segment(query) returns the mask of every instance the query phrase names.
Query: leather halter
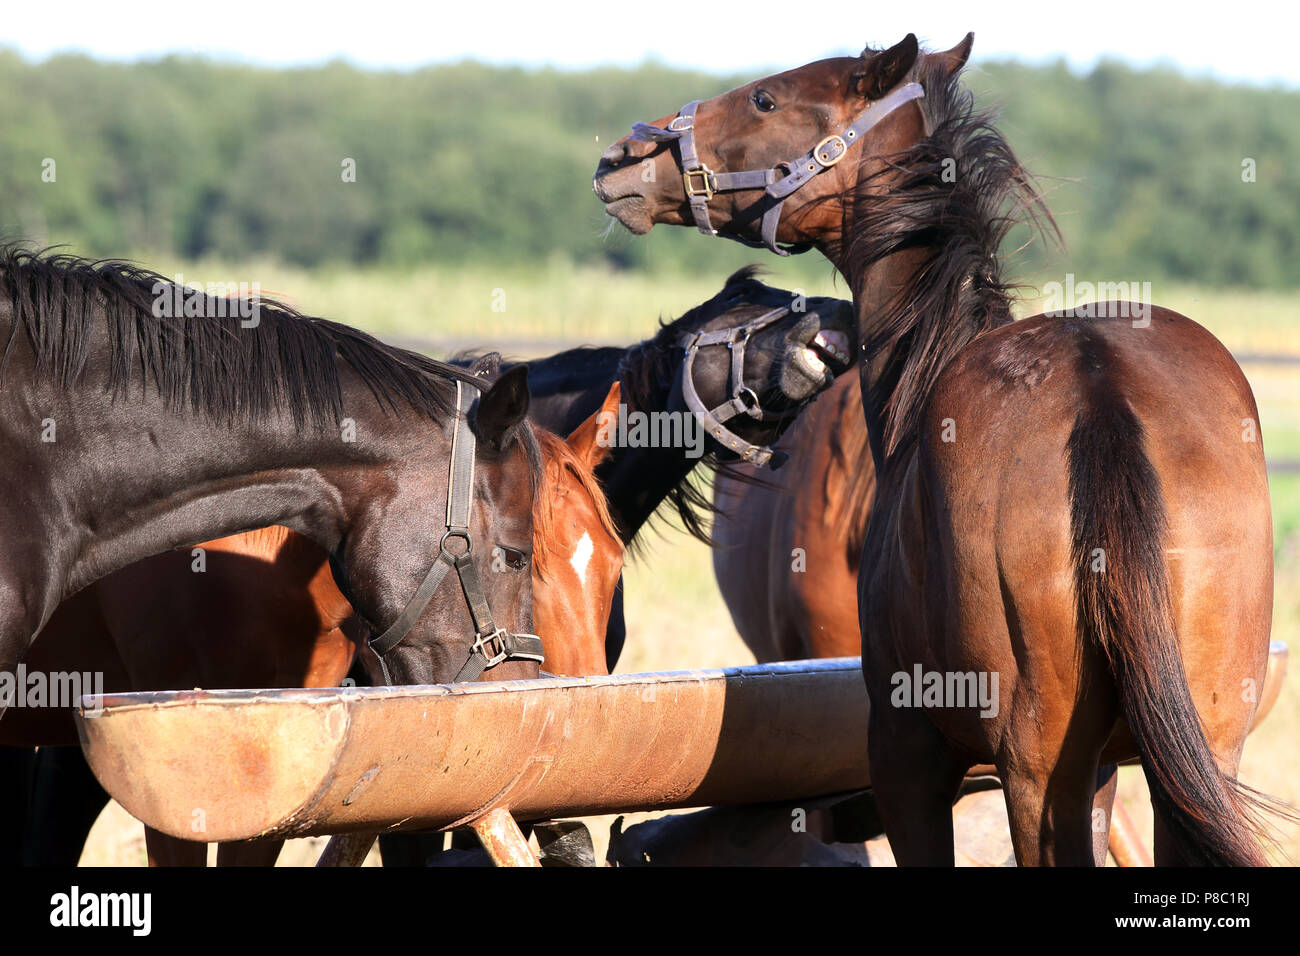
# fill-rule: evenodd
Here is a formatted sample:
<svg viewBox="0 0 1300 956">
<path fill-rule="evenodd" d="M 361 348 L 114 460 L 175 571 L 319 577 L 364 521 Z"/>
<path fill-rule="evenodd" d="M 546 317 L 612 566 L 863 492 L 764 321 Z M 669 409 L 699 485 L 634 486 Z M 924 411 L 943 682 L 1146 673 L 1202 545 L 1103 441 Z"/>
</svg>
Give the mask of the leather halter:
<svg viewBox="0 0 1300 956">
<path fill-rule="evenodd" d="M 836 165 L 865 133 L 902 105 L 925 95 L 920 83 L 908 83 L 894 90 L 868 107 L 840 133 L 825 137 L 812 149 L 795 160 L 768 169 L 737 172 L 716 172 L 699 160 L 694 139 L 695 112 L 701 100 L 691 101 L 664 129 L 645 123 L 634 123 L 632 139 L 644 142 L 676 142 L 683 184 L 695 225 L 701 234 L 718 235 L 758 248 L 764 247 L 781 256 L 804 252 L 811 248 L 810 242 L 779 247 L 776 237 L 784 202 L 787 198 L 822 172 Z M 712 227 L 707 204 L 715 193 L 747 189 L 764 189 L 764 195 L 757 203 L 767 203 L 761 218 L 761 242 L 737 235 L 720 233 Z"/>
<path fill-rule="evenodd" d="M 796 416 L 800 409 L 777 412 L 763 411 L 757 394 L 744 382 L 744 357 L 746 344 L 753 333 L 781 319 L 793 311 L 788 307 L 778 307 L 741 326 L 715 330 L 684 332 L 677 341 L 686 351 L 682 374 L 682 390 L 687 406 L 714 439 L 745 461 L 761 466 L 770 463 L 773 470 L 783 465 L 789 456 L 768 446 L 753 445 L 730 430 L 723 424 L 741 413 L 760 421 L 781 421 Z M 692 371 L 693 362 L 699 348 L 713 345 L 726 345 L 730 352 L 729 384 L 732 398 L 712 409 L 705 406 L 694 385 Z"/>
<path fill-rule="evenodd" d="M 369 640 L 369 645 L 378 658 L 386 684 L 393 684 L 383 657 L 399 644 L 424 611 L 445 576 L 454 568 L 475 626 L 475 639 L 467 658 L 452 682 L 474 681 L 486 670 L 510 660 L 544 662 L 542 640 L 536 635 L 511 633 L 495 625 L 475 567 L 471 559 L 472 541 L 469 528 L 470 512 L 474 495 L 474 466 L 476 439 L 467 419 L 477 395 L 460 380 L 456 380 L 457 414 L 453 434 L 444 531 L 440 539 L 438 556 L 415 593 L 399 616 L 384 633 Z M 447 547 L 454 538 L 464 542 L 464 551 L 458 553 Z"/>
</svg>

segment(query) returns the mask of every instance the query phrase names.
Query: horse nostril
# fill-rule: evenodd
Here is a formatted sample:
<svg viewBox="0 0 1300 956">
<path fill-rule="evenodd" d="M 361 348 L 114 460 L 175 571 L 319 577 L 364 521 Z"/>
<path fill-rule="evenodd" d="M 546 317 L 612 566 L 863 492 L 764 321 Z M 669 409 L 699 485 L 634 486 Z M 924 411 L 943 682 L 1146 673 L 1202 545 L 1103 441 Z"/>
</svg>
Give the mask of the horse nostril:
<svg viewBox="0 0 1300 956">
<path fill-rule="evenodd" d="M 627 147 L 624 141 L 620 141 L 615 143 L 605 150 L 601 157 L 599 164 L 599 169 L 611 169 L 620 165 L 626 160 L 628 153 Z"/>
</svg>

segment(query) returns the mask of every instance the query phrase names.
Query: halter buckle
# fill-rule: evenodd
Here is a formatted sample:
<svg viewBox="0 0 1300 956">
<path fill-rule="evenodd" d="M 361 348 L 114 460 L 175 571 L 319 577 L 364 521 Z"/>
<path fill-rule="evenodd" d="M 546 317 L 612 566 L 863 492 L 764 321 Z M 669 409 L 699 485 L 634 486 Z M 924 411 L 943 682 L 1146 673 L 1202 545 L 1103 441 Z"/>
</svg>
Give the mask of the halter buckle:
<svg viewBox="0 0 1300 956">
<path fill-rule="evenodd" d="M 693 129 L 693 119 L 679 115 L 673 118 L 667 125 L 667 130 L 673 132 L 683 132 Z M 686 125 L 682 126 L 678 124 L 683 120 L 687 120 Z"/>
<path fill-rule="evenodd" d="M 744 405 L 748 414 L 752 417 L 760 417 L 755 415 L 755 411 L 761 409 L 761 403 L 759 397 L 753 389 L 746 385 L 741 384 L 735 391 L 734 397 Z"/>
<path fill-rule="evenodd" d="M 701 196 L 707 201 L 715 194 L 711 181 L 714 173 L 707 165 L 701 164 L 700 168 L 682 172 L 682 176 L 685 192 L 688 200 Z M 699 177 L 700 186 L 698 188 L 693 184 L 692 177 Z"/>
<path fill-rule="evenodd" d="M 453 558 L 462 557 L 469 554 L 472 550 L 472 540 L 468 531 L 460 529 L 448 528 L 440 538 L 439 547 L 440 552 L 444 553 Z M 465 551 L 458 555 L 447 548 L 447 541 L 452 538 L 458 538 L 464 541 L 465 545 Z"/>
<path fill-rule="evenodd" d="M 475 653 L 481 654 L 486 660 L 484 670 L 490 669 L 507 660 L 509 656 L 505 640 L 508 632 L 503 628 L 499 627 L 491 633 L 479 635 L 472 646 L 471 655 Z M 494 644 L 496 649 L 489 653 L 484 648 Z"/>
<path fill-rule="evenodd" d="M 816 145 L 812 152 L 813 158 L 824 168 L 829 168 L 835 165 L 846 155 L 848 147 L 843 137 L 836 133 L 825 138 Z"/>
</svg>

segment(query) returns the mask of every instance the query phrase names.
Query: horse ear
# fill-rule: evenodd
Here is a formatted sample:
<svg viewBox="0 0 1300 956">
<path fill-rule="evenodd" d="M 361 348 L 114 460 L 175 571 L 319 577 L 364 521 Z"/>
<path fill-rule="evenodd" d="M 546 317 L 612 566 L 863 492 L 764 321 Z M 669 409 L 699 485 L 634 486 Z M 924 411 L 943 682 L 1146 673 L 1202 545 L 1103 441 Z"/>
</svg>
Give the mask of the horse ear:
<svg viewBox="0 0 1300 956">
<path fill-rule="evenodd" d="M 932 58 L 940 62 L 946 76 L 951 77 L 963 68 L 969 58 L 973 45 L 974 36 L 973 32 L 969 32 L 962 41 L 949 50 L 928 55 Z"/>
<path fill-rule="evenodd" d="M 496 450 L 502 450 L 509 444 L 515 429 L 526 416 L 529 405 L 529 395 L 527 383 L 527 367 L 521 364 L 504 373 L 480 398 L 474 424 L 476 436 Z"/>
<path fill-rule="evenodd" d="M 618 406 L 621 399 L 621 384 L 616 381 L 611 387 L 600 409 L 577 427 L 567 438 L 566 442 L 588 469 L 593 469 L 603 462 L 612 452 L 612 444 L 599 441 L 603 424 L 608 428 L 607 422 L 612 418 L 616 419 Z"/>
<path fill-rule="evenodd" d="M 852 79 L 857 92 L 867 100 L 878 100 L 896 86 L 912 68 L 919 54 L 919 46 L 915 34 L 909 33 L 903 40 L 886 51 L 872 54 L 868 49 L 862 55 L 863 63 Z"/>
</svg>

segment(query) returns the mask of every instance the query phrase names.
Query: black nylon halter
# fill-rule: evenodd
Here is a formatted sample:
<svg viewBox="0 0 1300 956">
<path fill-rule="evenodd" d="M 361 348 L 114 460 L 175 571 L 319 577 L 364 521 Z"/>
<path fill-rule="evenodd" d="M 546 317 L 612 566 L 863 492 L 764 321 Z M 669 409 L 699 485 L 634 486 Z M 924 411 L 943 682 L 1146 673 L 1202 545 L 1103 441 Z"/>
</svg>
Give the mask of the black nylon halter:
<svg viewBox="0 0 1300 956">
<path fill-rule="evenodd" d="M 443 579 L 450 570 L 455 569 L 475 627 L 475 639 L 467 659 L 452 682 L 473 682 L 486 670 L 511 659 L 544 663 L 542 640 L 536 635 L 511 633 L 495 625 L 471 556 L 472 544 L 469 522 L 474 493 L 473 476 L 476 440 L 468 421 L 477 390 L 456 379 L 457 413 L 453 434 L 444 532 L 440 540 L 438 557 L 402 612 L 383 634 L 367 642 L 378 658 L 386 684 L 393 684 L 383 657 L 399 644 L 424 611 Z M 463 539 L 464 552 L 456 553 L 448 548 L 449 539 Z"/>
<path fill-rule="evenodd" d="M 776 412 L 764 411 L 757 395 L 744 381 L 744 356 L 746 344 L 753 333 L 778 321 L 793 311 L 790 307 L 777 307 L 745 325 L 710 331 L 696 331 L 683 333 L 678 342 L 686 351 L 682 374 L 682 392 L 688 408 L 715 439 L 727 449 L 737 454 L 745 461 L 761 466 L 770 463 L 775 471 L 789 458 L 785 453 L 775 451 L 769 446 L 758 446 L 747 441 L 725 427 L 724 423 L 741 413 L 760 421 L 781 421 L 798 415 L 799 409 Z M 693 384 L 692 367 L 698 348 L 711 345 L 726 345 L 730 352 L 729 386 L 732 398 L 712 409 L 707 409 Z"/>
<path fill-rule="evenodd" d="M 924 89 L 918 83 L 907 83 L 872 104 L 841 132 L 824 138 L 811 150 L 796 159 L 769 169 L 737 172 L 716 172 L 699 160 L 694 141 L 695 111 L 701 101 L 691 101 L 664 129 L 645 123 L 634 123 L 632 139 L 644 142 L 677 142 L 678 162 L 695 226 L 703 235 L 719 235 L 758 249 L 764 247 L 781 256 L 806 252 L 811 243 L 778 246 L 776 236 L 784 201 L 816 176 L 837 164 L 864 134 L 896 109 L 910 101 L 924 96 Z M 765 203 L 761 221 L 761 242 L 737 235 L 720 233 L 712 227 L 707 204 L 715 193 L 761 188 L 765 192 L 756 205 Z"/>
</svg>

